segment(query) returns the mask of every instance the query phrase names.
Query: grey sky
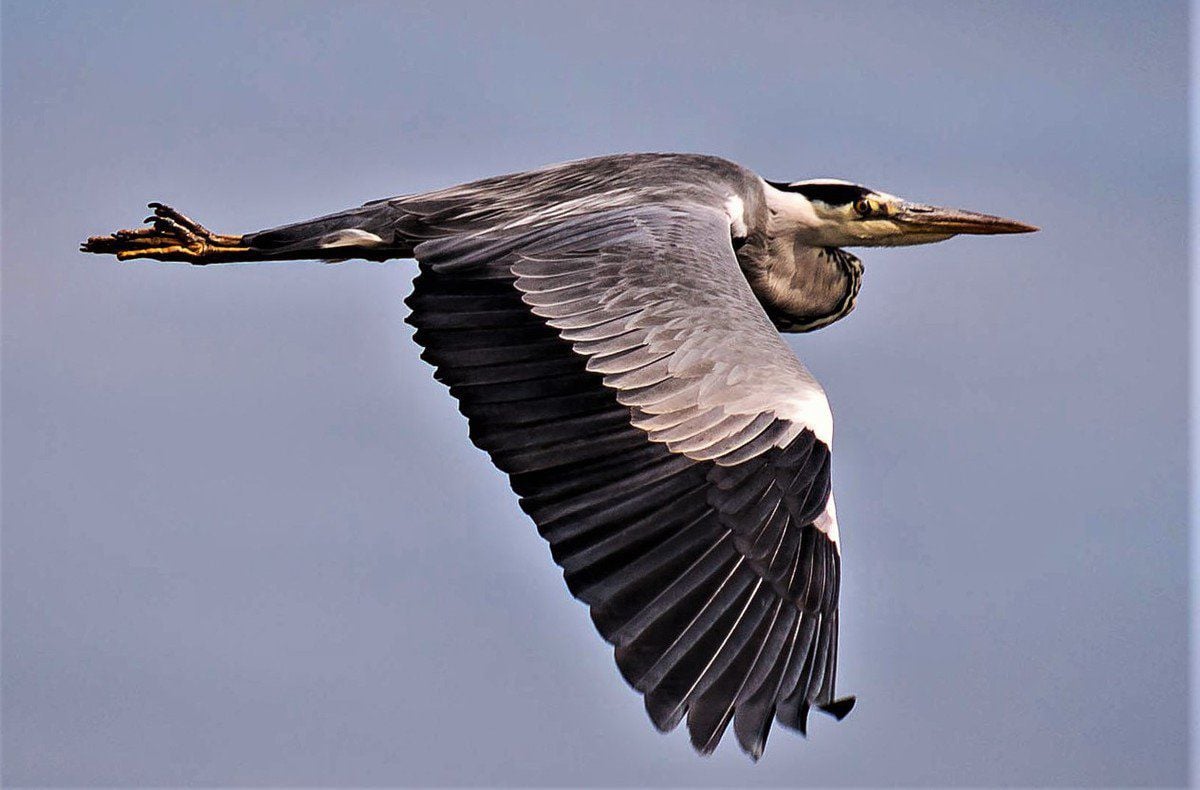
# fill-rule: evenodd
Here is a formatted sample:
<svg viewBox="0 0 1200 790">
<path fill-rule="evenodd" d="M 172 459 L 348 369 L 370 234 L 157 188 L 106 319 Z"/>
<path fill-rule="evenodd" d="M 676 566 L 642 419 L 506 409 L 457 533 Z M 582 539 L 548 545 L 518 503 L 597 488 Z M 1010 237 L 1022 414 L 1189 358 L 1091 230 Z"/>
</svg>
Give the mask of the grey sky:
<svg viewBox="0 0 1200 790">
<path fill-rule="evenodd" d="M 1186 324 L 1187 17 L 1184 3 L 476 4 L 117 4 L 3 3 L 3 783 L 13 785 L 1037 785 L 1176 785 L 1187 779 Z M 912 198 L 1013 216 L 1044 227 L 1035 237 L 957 240 L 927 248 L 862 251 L 867 273 L 857 312 L 841 324 L 791 343 L 828 390 L 838 424 L 834 476 L 844 545 L 839 689 L 860 699 L 847 721 L 814 720 L 808 741 L 778 729 L 757 766 L 726 743 L 712 759 L 694 757 L 684 735 L 658 736 L 502 478 L 467 440 L 465 422 L 420 359 L 402 319 L 414 266 L 406 262 L 212 267 L 116 262 L 74 252 L 83 236 L 137 223 L 147 199 L 167 200 L 220 232 L 250 231 L 383 197 L 586 155 L 627 150 L 689 150 L 724 155 L 777 180 L 844 176 Z"/>
</svg>

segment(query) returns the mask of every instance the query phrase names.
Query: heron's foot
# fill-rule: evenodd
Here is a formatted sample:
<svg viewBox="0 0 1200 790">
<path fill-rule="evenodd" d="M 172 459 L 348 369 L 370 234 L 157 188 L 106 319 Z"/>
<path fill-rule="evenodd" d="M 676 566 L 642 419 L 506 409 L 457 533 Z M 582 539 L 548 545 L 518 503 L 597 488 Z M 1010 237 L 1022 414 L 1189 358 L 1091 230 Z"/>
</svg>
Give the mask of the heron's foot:
<svg viewBox="0 0 1200 790">
<path fill-rule="evenodd" d="M 217 234 L 172 208 L 161 203 L 153 202 L 147 205 L 155 212 L 144 221 L 149 225 L 137 229 L 119 230 L 109 235 L 91 237 L 80 246 L 81 251 L 102 254 L 114 254 L 119 259 L 150 258 L 167 261 L 183 261 L 195 264 L 203 264 L 227 260 L 250 249 L 242 243 L 241 237 Z"/>
</svg>

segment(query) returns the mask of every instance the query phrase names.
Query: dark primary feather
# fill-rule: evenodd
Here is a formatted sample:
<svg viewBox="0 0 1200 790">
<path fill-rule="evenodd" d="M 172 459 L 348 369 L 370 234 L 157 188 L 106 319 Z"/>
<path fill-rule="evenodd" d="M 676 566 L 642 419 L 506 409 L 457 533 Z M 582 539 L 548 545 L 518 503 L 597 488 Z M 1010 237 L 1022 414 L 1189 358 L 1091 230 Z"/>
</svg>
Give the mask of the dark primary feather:
<svg viewBox="0 0 1200 790">
<path fill-rule="evenodd" d="M 693 745 L 705 754 L 713 750 L 732 721 L 739 745 L 755 759 L 761 754 L 773 719 L 802 732 L 813 705 L 843 716 L 851 701 L 834 699 L 839 558 L 836 543 L 815 525 L 829 498 L 829 450 L 806 426 L 789 425 L 771 409 L 775 398 L 810 379 L 776 335 L 739 274 L 721 217 L 703 210 L 635 208 L 615 215 L 572 217 L 545 227 L 430 242 L 416 249 L 422 267 L 409 303 L 417 340 L 469 420 L 472 440 L 505 472 L 550 548 L 572 593 L 590 607 L 595 627 L 612 644 L 620 672 L 642 695 L 654 725 L 667 731 L 686 719 Z M 642 298 L 650 288 L 670 289 L 670 301 Z M 675 430 L 679 441 L 652 441 L 653 430 Z M 754 367 L 748 379 L 736 374 L 747 358 Z M 652 427 L 634 426 L 640 416 Z"/>
</svg>

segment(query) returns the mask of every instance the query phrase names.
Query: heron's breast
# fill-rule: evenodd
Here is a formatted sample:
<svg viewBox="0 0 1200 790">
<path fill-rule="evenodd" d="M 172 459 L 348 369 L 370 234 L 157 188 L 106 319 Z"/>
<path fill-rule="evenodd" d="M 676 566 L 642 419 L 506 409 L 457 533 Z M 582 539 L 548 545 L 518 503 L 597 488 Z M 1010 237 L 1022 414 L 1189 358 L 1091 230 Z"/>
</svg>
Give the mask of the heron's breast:
<svg viewBox="0 0 1200 790">
<path fill-rule="evenodd" d="M 861 265 L 855 257 L 841 250 L 796 245 L 793 249 L 771 255 L 746 272 L 751 286 L 767 313 L 780 331 L 803 332 L 823 327 L 845 316 L 853 309 L 861 278 Z"/>
</svg>

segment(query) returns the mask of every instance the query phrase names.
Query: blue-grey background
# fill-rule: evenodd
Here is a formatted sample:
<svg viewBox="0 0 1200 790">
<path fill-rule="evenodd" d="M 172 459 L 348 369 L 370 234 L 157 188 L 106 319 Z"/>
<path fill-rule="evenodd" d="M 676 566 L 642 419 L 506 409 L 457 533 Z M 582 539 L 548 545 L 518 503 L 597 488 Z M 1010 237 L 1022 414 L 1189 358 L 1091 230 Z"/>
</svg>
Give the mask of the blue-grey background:
<svg viewBox="0 0 1200 790">
<path fill-rule="evenodd" d="M 1172 785 L 1187 781 L 1186 322 L 1187 10 L 1183 3 L 426 4 L 4 3 L 3 8 L 3 783 L 13 785 Z M 294 263 L 204 268 L 83 256 L 74 247 L 86 235 L 138 224 L 147 199 L 168 200 L 220 232 L 245 232 L 387 196 L 582 156 L 628 150 L 690 150 L 725 155 L 778 180 L 837 175 L 918 199 L 1009 215 L 1044 226 L 1037 236 L 955 240 L 935 247 L 863 251 L 868 273 L 857 311 L 841 324 L 791 342 L 827 388 L 838 421 L 835 478 L 844 543 L 840 691 L 859 694 L 859 707 L 840 725 L 818 716 L 808 741 L 778 729 L 757 766 L 727 742 L 712 759 L 694 757 L 683 733 L 657 735 L 498 472 L 467 441 L 465 423 L 419 357 L 402 321 L 413 265 Z"/>
</svg>

